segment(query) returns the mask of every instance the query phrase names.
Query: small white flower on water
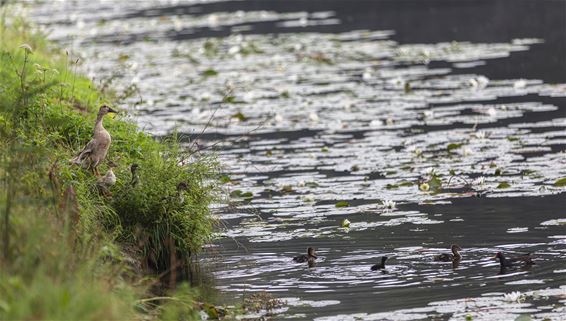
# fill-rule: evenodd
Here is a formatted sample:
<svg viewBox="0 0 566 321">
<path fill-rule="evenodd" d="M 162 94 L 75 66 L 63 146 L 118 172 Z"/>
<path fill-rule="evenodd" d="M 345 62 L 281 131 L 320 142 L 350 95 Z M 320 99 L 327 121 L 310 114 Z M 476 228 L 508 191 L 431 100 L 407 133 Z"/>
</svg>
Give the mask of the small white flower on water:
<svg viewBox="0 0 566 321">
<path fill-rule="evenodd" d="M 303 49 L 303 45 L 300 43 L 298 43 L 293 46 L 294 51 L 301 51 Z"/>
<path fill-rule="evenodd" d="M 433 118 L 434 116 L 434 111 L 432 110 L 427 110 L 423 112 L 423 116 L 426 118 Z"/>
<path fill-rule="evenodd" d="M 369 124 L 370 127 L 379 127 L 383 125 L 382 121 L 380 120 L 372 120 Z"/>
<path fill-rule="evenodd" d="M 344 219 L 342 222 L 342 227 L 347 228 L 349 228 L 351 223 L 348 219 Z"/>
<path fill-rule="evenodd" d="M 487 134 L 483 131 L 476 131 L 478 132 L 474 132 L 473 135 L 474 138 L 482 140 L 483 139 L 485 139 L 486 135 Z"/>
<path fill-rule="evenodd" d="M 478 185 L 481 186 L 485 184 L 485 177 L 481 176 L 479 177 L 478 177 L 473 181 L 474 185 Z"/>
<path fill-rule="evenodd" d="M 525 79 L 522 79 L 515 81 L 513 85 L 514 89 L 524 89 L 526 87 L 527 83 Z"/>
<path fill-rule="evenodd" d="M 135 76 L 131 79 L 131 84 L 135 84 L 134 85 L 139 83 L 140 81 L 139 75 L 138 77 L 137 75 Z"/>
<path fill-rule="evenodd" d="M 319 117 L 315 112 L 311 112 L 309 115 L 309 119 L 313 122 L 317 122 L 319 121 Z"/>
<path fill-rule="evenodd" d="M 384 200 L 383 202 L 383 206 L 387 209 L 395 209 L 396 207 L 396 202 L 395 202 L 391 200 Z"/>
<path fill-rule="evenodd" d="M 280 123 L 284 121 L 284 119 L 282 115 L 278 113 L 277 113 L 274 118 L 275 122 Z"/>
<path fill-rule="evenodd" d="M 474 78 L 470 79 L 468 83 L 470 86 L 472 88 L 476 90 L 481 90 L 485 88 L 486 88 L 489 83 L 489 79 L 487 77 L 483 76 L 481 76 Z"/>
<path fill-rule="evenodd" d="M 238 46 L 233 46 L 229 48 L 228 52 L 230 55 L 234 55 L 240 52 L 240 47 Z"/>
<path fill-rule="evenodd" d="M 422 183 L 421 185 L 420 183 L 419 189 L 422 191 L 427 191 L 431 188 L 430 187 L 428 183 Z"/>
<path fill-rule="evenodd" d="M 472 155 L 473 153 L 473 152 L 469 147 L 465 147 L 461 149 L 461 155 L 466 156 Z"/>
<path fill-rule="evenodd" d="M 366 68 L 362 75 L 363 80 L 366 81 L 371 80 L 371 79 L 373 76 L 371 72 L 371 69 L 367 68 L 367 70 Z"/>
<path fill-rule="evenodd" d="M 504 294 L 504 300 L 508 302 L 520 302 L 524 300 L 525 298 L 525 297 L 521 292 L 517 291 L 512 291 L 514 292 Z"/>
<path fill-rule="evenodd" d="M 191 112 L 193 115 L 199 115 L 200 113 L 200 108 L 196 107 L 192 109 Z"/>
<path fill-rule="evenodd" d="M 297 185 L 298 187 L 302 187 L 306 186 L 306 182 L 303 180 L 302 180 L 298 182 Z"/>
<path fill-rule="evenodd" d="M 492 117 L 495 117 L 497 113 L 496 109 L 494 107 L 490 107 L 486 112 L 486 114 Z"/>
<path fill-rule="evenodd" d="M 202 92 L 200 95 L 199 99 L 202 100 L 206 101 L 210 100 L 211 96 L 212 95 L 208 92 Z"/>
<path fill-rule="evenodd" d="M 422 150 L 420 148 L 416 148 L 414 151 L 414 154 L 417 156 L 421 156 L 422 154 Z"/>
<path fill-rule="evenodd" d="M 218 25 L 218 16 L 216 14 L 212 14 L 208 16 L 208 23 L 210 27 L 214 27 Z"/>
<path fill-rule="evenodd" d="M 394 122 L 392 118 L 388 117 L 385 122 L 386 125 L 390 126 L 394 124 Z"/>
<path fill-rule="evenodd" d="M 313 203 L 315 202 L 315 198 L 314 195 L 311 194 L 303 196 L 303 201 L 307 203 Z"/>
</svg>

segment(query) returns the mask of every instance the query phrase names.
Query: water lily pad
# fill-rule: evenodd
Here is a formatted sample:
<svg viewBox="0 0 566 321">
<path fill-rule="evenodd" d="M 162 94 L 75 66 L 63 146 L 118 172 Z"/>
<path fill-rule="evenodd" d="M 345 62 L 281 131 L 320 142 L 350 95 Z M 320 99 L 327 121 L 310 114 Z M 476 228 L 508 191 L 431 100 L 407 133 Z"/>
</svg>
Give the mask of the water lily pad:
<svg viewBox="0 0 566 321">
<path fill-rule="evenodd" d="M 508 182 L 504 181 L 497 185 L 497 189 L 503 189 L 510 188 L 511 186 Z"/>
<path fill-rule="evenodd" d="M 335 207 L 339 208 L 343 207 L 347 207 L 350 206 L 350 203 L 346 201 L 341 201 L 337 203 L 336 202 Z"/>
<path fill-rule="evenodd" d="M 561 187 L 562 187 L 566 186 L 566 177 L 559 179 L 555 181 L 554 186 Z"/>
</svg>

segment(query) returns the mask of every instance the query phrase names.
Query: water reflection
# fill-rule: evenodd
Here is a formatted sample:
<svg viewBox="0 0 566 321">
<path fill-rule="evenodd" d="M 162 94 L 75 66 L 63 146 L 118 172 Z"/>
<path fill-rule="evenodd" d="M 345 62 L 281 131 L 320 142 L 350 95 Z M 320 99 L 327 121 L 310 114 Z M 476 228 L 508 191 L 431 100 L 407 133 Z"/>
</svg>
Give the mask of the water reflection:
<svg viewBox="0 0 566 321">
<path fill-rule="evenodd" d="M 160 136 L 177 129 L 189 140 L 188 147 L 217 152 L 226 168 L 225 195 L 231 195 L 229 204 L 219 204 L 214 208 L 224 225 L 214 251 L 202 258 L 227 300 L 238 301 L 244 293 L 268 290 L 287 301 L 289 308 L 282 317 L 327 320 L 407 320 L 431 318 L 506 320 L 522 314 L 535 314 L 539 318 L 560 319 L 564 312 L 566 243 L 563 227 L 564 189 L 554 183 L 566 175 L 564 156 L 566 91 L 562 61 L 564 31 L 525 17 L 543 10 L 549 21 L 565 21 L 559 1 L 545 6 L 503 1 L 461 6 L 465 2 L 436 4 L 430 12 L 427 1 L 397 1 L 359 2 L 356 7 L 339 1 L 285 3 L 265 1 L 170 4 L 159 1 L 119 2 L 110 11 L 104 1 L 44 3 L 34 9 L 37 20 L 52 31 L 52 38 L 83 53 L 83 71 L 97 80 L 111 78 L 117 91 L 135 88 L 144 96 L 125 100 L 140 126 Z M 530 268 L 502 271 L 493 256 L 500 251 L 511 254 L 535 252 L 537 264 Z M 460 259 L 436 263 L 433 257 L 455 242 L 464 248 Z M 295 263 L 290 259 L 311 245 L 318 250 L 316 266 Z M 390 257 L 380 274 L 370 268 L 384 256 Z M 428 21 L 423 28 L 416 28 L 414 21 Z"/>
</svg>

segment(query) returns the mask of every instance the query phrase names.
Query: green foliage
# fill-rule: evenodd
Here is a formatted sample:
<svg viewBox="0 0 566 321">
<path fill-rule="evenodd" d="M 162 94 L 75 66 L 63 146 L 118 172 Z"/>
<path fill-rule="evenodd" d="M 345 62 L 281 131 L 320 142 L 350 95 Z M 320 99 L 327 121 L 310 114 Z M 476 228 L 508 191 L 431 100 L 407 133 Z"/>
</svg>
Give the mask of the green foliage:
<svg viewBox="0 0 566 321">
<path fill-rule="evenodd" d="M 23 20 L 15 19 L 9 28 L 0 24 L 0 187 L 0 304 L 0 319 L 70 319 L 93 320 L 135 319 L 140 317 L 134 308 L 148 290 L 145 286 L 131 285 L 142 276 L 133 267 L 149 262 L 159 271 L 168 269 L 173 254 L 177 260 L 186 260 L 210 240 L 214 221 L 207 209 L 215 194 L 218 163 L 211 157 L 189 157 L 173 137 L 161 142 L 138 130 L 134 124 L 125 121 L 119 116 L 114 119 L 107 117 L 104 123 L 113 139 L 108 158 L 116 164 L 117 185 L 111 187 L 108 195 L 102 194 L 92 173 L 68 162 L 90 139 L 98 106 L 111 100 L 99 92 L 88 79 L 73 72 L 80 60 L 51 48 L 42 35 L 33 32 Z M 140 185 L 132 186 L 129 167 L 134 163 L 139 164 Z M 101 164 L 101 174 L 108 169 L 107 164 Z M 186 185 L 181 189 L 176 188 L 181 181 Z M 129 264 L 136 259 L 141 260 L 140 264 Z M 193 319 L 193 312 L 184 319 Z"/>
</svg>

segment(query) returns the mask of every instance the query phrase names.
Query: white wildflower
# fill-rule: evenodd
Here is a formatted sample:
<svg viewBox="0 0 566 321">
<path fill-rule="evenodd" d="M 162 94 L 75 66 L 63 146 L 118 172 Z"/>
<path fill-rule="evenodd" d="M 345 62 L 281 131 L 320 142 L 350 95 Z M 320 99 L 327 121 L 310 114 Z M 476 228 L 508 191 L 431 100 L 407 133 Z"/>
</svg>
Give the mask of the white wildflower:
<svg viewBox="0 0 566 321">
<path fill-rule="evenodd" d="M 514 292 L 504 294 L 504 300 L 508 302 L 520 302 L 524 301 L 525 297 L 521 292 L 517 291 L 512 291 Z"/>
</svg>

